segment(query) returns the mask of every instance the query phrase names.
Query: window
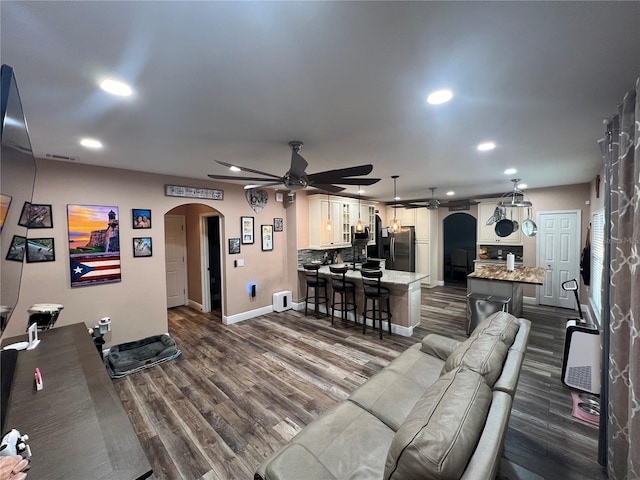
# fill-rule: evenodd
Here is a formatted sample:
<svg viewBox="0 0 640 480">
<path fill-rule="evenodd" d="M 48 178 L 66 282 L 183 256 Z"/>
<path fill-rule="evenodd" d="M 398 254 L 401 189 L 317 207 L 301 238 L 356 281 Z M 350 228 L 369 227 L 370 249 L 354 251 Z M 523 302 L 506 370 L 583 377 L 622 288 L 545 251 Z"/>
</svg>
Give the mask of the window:
<svg viewBox="0 0 640 480">
<path fill-rule="evenodd" d="M 600 209 L 593 213 L 591 235 L 591 284 L 590 289 L 592 305 L 594 313 L 599 323 L 601 324 L 602 314 L 602 297 L 604 261 L 604 209 Z"/>
</svg>

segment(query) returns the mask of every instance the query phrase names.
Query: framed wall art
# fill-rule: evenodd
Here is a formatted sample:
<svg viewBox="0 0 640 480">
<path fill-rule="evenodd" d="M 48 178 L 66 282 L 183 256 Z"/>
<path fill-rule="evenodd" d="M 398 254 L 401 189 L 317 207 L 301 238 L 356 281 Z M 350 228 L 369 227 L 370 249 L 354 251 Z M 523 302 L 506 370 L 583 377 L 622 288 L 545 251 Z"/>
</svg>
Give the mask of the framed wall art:
<svg viewBox="0 0 640 480">
<path fill-rule="evenodd" d="M 241 244 L 254 244 L 254 217 L 242 216 L 241 219 Z"/>
<path fill-rule="evenodd" d="M 53 228 L 52 219 L 52 211 L 51 213 L 52 206 L 48 204 L 33 204 L 25 201 L 18 224 L 21 226 L 31 229 L 44 228 Z"/>
<path fill-rule="evenodd" d="M 11 243 L 5 259 L 19 262 L 23 262 L 25 254 L 26 244 L 26 237 L 22 236 L 14 235 L 11 242 Z"/>
<path fill-rule="evenodd" d="M 69 239 L 68 237 L 71 287 L 76 287 L 117 282 L 121 281 L 121 269 L 119 235 L 119 211 L 118 206 L 73 205 L 69 204 L 67 210 Z"/>
<path fill-rule="evenodd" d="M 241 239 L 239 238 L 229 238 L 228 242 L 229 244 L 229 254 L 239 254 L 241 251 Z"/>
<path fill-rule="evenodd" d="M 261 229 L 262 251 L 269 251 L 273 250 L 273 225 L 261 225 Z"/>
<path fill-rule="evenodd" d="M 133 240 L 133 251 L 134 257 L 152 257 L 152 241 L 151 237 L 134 237 Z"/>
<path fill-rule="evenodd" d="M 134 229 L 146 229 L 151 228 L 151 210 L 147 209 L 132 209 L 132 224 Z"/>
<path fill-rule="evenodd" d="M 10 195 L 0 194 L 0 232 L 2 231 L 10 206 L 12 199 Z"/>
<path fill-rule="evenodd" d="M 283 230 L 283 218 L 274 218 L 274 222 L 273 224 L 275 233 L 276 232 L 282 232 Z"/>
<path fill-rule="evenodd" d="M 54 238 L 31 238 L 27 240 L 26 259 L 26 263 L 45 262 L 50 262 L 55 261 Z"/>
</svg>

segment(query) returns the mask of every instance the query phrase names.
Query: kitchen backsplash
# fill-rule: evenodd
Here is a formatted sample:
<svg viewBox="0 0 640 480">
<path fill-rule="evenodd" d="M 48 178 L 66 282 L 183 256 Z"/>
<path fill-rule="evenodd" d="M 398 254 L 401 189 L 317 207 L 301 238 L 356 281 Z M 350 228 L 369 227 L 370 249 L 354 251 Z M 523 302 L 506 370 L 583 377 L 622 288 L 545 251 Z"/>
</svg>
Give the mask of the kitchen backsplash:
<svg viewBox="0 0 640 480">
<path fill-rule="evenodd" d="M 501 256 L 505 260 L 508 253 L 512 253 L 516 256 L 516 260 L 521 260 L 523 255 L 523 246 L 491 245 L 479 245 L 479 253 L 485 252 L 489 259 L 497 259 Z"/>
<path fill-rule="evenodd" d="M 298 265 L 301 266 L 304 264 L 314 261 L 321 261 L 324 263 L 348 263 L 353 262 L 353 248 L 349 247 L 344 248 L 340 248 L 324 250 L 316 250 L 304 249 L 298 250 Z M 366 255 L 356 256 L 356 261 L 361 262 L 365 260 Z"/>
</svg>

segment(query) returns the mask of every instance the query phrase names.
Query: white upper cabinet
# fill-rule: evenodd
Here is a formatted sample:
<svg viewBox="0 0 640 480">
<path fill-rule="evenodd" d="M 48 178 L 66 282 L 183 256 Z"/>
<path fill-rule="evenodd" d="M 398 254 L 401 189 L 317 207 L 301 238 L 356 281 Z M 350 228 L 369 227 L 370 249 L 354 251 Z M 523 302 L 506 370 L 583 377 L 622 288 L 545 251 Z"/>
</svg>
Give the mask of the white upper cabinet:
<svg viewBox="0 0 640 480">
<path fill-rule="evenodd" d="M 370 237 L 369 244 L 375 244 L 375 203 L 346 197 L 319 195 L 309 195 L 309 248 L 342 248 L 351 246 L 351 226 L 355 226 L 360 212 L 360 218 L 365 225 L 369 227 Z M 330 231 L 326 228 L 329 217 L 329 212 L 333 227 Z"/>
<path fill-rule="evenodd" d="M 499 201 L 484 201 L 478 205 L 478 216 L 477 225 L 478 229 L 477 242 L 482 245 L 489 244 L 516 245 L 523 245 L 523 238 L 520 226 L 523 220 L 523 208 L 510 207 L 506 208 L 506 218 L 518 222 L 518 228 L 513 233 L 506 237 L 499 237 L 495 232 L 496 221 L 487 226 L 487 221 L 493 216 Z"/>
</svg>

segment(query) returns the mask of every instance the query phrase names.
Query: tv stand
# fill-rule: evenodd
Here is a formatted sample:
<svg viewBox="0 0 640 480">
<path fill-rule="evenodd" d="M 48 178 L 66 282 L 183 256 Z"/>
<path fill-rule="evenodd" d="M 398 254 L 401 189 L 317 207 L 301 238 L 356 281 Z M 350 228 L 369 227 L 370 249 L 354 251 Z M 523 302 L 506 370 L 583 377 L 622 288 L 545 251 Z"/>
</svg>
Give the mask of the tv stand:
<svg viewBox="0 0 640 480">
<path fill-rule="evenodd" d="M 140 480 L 148 478 L 152 474 L 152 470 L 109 376 L 83 323 L 77 323 L 40 332 L 40 344 L 37 349 L 19 352 L 5 422 L 6 429 L 14 428 L 28 435 L 32 454 L 29 478 L 79 480 L 110 478 L 121 480 Z M 42 375 L 44 388 L 37 392 L 34 385 L 35 368 L 39 368 Z M 3 345 L 25 340 L 26 335 L 3 340 Z"/>
</svg>

